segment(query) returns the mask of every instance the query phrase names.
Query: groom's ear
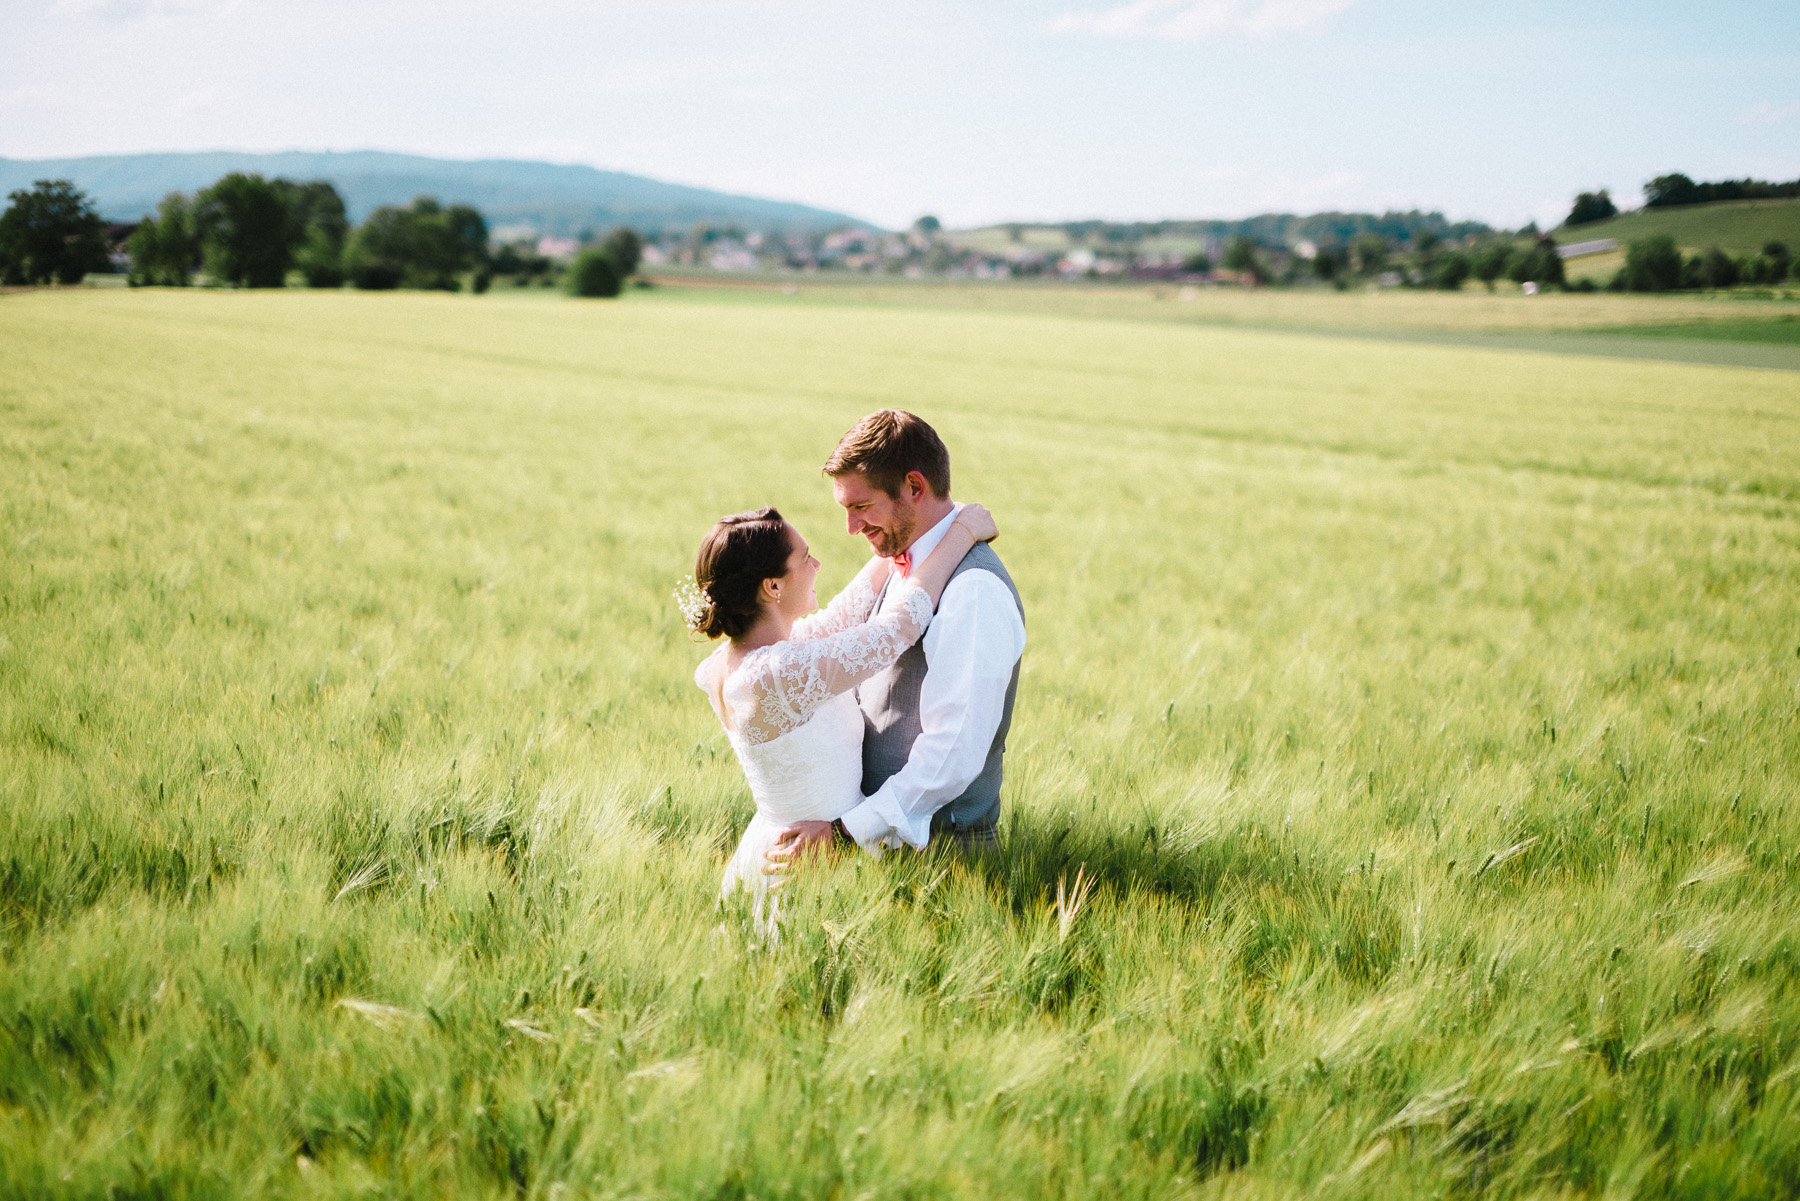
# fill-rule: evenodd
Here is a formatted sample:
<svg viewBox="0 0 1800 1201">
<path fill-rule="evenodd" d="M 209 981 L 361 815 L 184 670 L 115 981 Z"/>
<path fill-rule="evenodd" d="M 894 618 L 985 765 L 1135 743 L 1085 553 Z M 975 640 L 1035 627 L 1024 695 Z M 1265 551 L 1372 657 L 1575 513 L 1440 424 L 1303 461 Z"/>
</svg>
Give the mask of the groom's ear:
<svg viewBox="0 0 1800 1201">
<path fill-rule="evenodd" d="M 914 470 L 907 473 L 901 486 L 908 492 L 908 499 L 915 505 L 927 495 L 932 495 L 930 486 L 921 472 Z"/>
</svg>

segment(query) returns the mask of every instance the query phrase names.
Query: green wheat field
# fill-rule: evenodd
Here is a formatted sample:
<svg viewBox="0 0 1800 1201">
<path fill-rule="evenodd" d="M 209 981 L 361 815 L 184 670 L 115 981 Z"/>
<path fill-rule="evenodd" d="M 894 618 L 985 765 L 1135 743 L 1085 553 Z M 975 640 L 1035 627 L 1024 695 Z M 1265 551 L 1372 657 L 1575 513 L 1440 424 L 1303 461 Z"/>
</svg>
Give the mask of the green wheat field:
<svg viewBox="0 0 1800 1201">
<path fill-rule="evenodd" d="M 1341 297 L 1356 333 L 1282 328 L 1279 295 L 1248 297 L 1258 328 L 1170 318 L 1176 306 L 802 291 L 655 290 L 609 303 L 534 297 L 71 290 L 0 297 L 0 1195 L 40 1198 L 1776 1197 L 1800 1188 L 1800 374 L 1785 370 L 1384 338 L 1375 300 Z M 716 515 L 774 502 L 807 534 L 834 589 L 861 561 L 817 468 L 857 417 L 887 405 L 926 415 L 952 447 L 956 495 L 994 508 L 1030 628 L 996 853 L 839 860 L 794 883 L 775 944 L 716 894 L 724 856 L 751 813 L 747 789 L 690 671 L 699 657 L 668 597 Z M 1695 301 L 1468 296 L 1396 300 L 1421 326 L 1693 323 Z M 1294 299 L 1304 325 L 1332 324 L 1326 296 Z"/>
</svg>

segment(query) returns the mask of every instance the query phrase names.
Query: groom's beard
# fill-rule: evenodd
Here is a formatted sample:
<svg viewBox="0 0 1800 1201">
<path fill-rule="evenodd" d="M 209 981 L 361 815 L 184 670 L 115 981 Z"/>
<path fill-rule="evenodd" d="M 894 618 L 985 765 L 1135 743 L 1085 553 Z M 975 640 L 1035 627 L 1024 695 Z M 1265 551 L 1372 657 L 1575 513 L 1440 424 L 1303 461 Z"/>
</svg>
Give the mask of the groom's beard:
<svg viewBox="0 0 1800 1201">
<path fill-rule="evenodd" d="M 916 512 L 903 515 L 896 514 L 891 524 L 877 531 L 869 541 L 877 556 L 890 559 L 907 549 L 913 541 L 917 525 Z"/>
</svg>

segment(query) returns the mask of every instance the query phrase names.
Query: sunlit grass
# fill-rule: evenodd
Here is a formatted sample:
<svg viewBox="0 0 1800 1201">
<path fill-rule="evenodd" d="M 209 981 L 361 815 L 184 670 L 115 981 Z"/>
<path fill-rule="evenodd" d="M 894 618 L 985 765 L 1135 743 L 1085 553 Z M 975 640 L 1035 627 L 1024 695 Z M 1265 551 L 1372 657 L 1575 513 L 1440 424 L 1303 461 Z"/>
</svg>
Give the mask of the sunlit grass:
<svg viewBox="0 0 1800 1201">
<path fill-rule="evenodd" d="M 817 1196 L 1520 1195 L 1771 1196 L 1800 1191 L 1800 961 L 1794 885 L 1800 880 L 1800 397 L 1793 374 L 1406 345 L 1040 311 L 984 311 L 892 296 L 641 296 L 613 305 L 517 297 L 44 293 L 0 299 L 0 1193 L 35 1196 Z M 994 506 L 1031 629 L 996 855 L 844 862 L 795 885 L 777 945 L 714 900 L 724 855 L 750 812 L 746 789 L 691 674 L 669 591 L 714 515 L 775 502 L 804 528 L 836 585 L 858 565 L 817 465 L 858 415 L 894 403 L 926 414 L 953 446 L 957 492 Z M 1611 298 L 1567 298 L 1572 324 L 1619 324 Z"/>
<path fill-rule="evenodd" d="M 1511 281 L 1499 280 L 1493 293 L 1473 281 L 1456 294 L 1418 288 L 1376 287 L 1360 282 L 1344 293 L 1321 285 L 1252 288 L 1184 285 L 1172 282 L 1086 282 L 1075 285 L 1026 278 L 1007 282 L 871 280 L 852 273 L 738 275 L 691 272 L 670 275 L 669 282 L 680 289 L 704 290 L 707 303 L 729 303 L 749 292 L 782 293 L 788 306 L 860 304 L 873 307 L 940 308 L 1051 317 L 1111 318 L 1143 322 L 1375 334 L 1509 335 L 1558 333 L 1686 324 L 1692 337 L 1713 323 L 1779 321 L 1800 317 L 1800 299 L 1791 288 L 1757 294 L 1734 293 L 1661 295 L 1548 292 L 1527 296 Z"/>
</svg>

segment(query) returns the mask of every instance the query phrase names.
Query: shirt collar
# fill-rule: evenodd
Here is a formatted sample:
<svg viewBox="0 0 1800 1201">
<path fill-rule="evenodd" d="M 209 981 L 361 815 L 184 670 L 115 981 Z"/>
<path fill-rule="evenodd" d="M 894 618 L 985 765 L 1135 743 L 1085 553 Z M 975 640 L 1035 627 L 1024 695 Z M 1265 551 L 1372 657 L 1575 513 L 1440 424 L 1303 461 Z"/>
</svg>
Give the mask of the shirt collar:
<svg viewBox="0 0 1800 1201">
<path fill-rule="evenodd" d="M 908 549 L 911 555 L 911 561 L 915 568 L 926 559 L 948 531 L 960 508 L 959 504 L 935 525 L 915 540 Z"/>
</svg>

